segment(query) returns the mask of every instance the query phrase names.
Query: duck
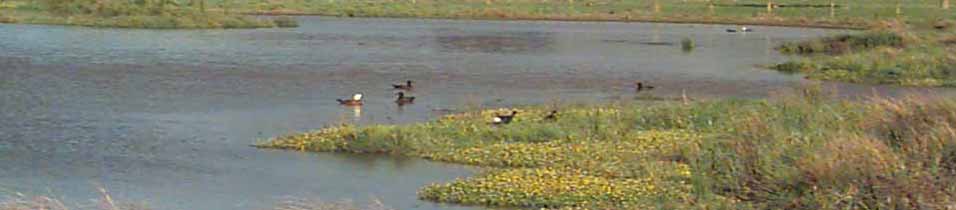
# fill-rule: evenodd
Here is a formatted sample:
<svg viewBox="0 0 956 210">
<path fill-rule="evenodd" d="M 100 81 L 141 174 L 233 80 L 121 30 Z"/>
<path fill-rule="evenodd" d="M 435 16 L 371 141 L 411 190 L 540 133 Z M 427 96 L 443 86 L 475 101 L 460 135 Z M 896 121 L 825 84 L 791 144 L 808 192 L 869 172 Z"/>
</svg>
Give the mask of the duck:
<svg viewBox="0 0 956 210">
<path fill-rule="evenodd" d="M 492 123 L 496 125 L 504 124 L 508 124 L 513 121 L 514 118 L 518 112 L 519 111 L 511 111 L 513 112 L 509 115 L 505 115 L 497 114 L 496 115 L 493 119 Z"/>
<path fill-rule="evenodd" d="M 546 115 L 543 119 L 547 121 L 553 121 L 557 120 L 557 116 L 558 112 L 557 110 L 553 110 L 547 115 Z"/>
<path fill-rule="evenodd" d="M 395 102 L 399 105 L 411 104 L 414 103 L 415 97 L 407 96 L 406 97 L 404 92 L 398 92 L 396 95 L 398 96 Z"/>
<path fill-rule="evenodd" d="M 362 100 L 363 94 L 359 93 L 356 94 L 355 93 L 351 99 L 336 99 L 340 105 L 351 106 L 359 106 L 363 105 L 363 101 Z"/>
<path fill-rule="evenodd" d="M 738 31 L 738 29 L 726 29 L 726 31 L 730 33 L 743 32 L 750 32 L 754 31 L 750 28 L 745 27 L 741 27 Z"/>
<path fill-rule="evenodd" d="M 410 80 L 407 80 L 405 84 L 392 84 L 392 85 L 394 89 L 405 90 L 411 90 L 413 87 L 412 83 L 414 83 Z"/>
<path fill-rule="evenodd" d="M 654 86 L 646 85 L 645 85 L 641 82 L 636 82 L 636 91 L 638 92 L 648 90 L 654 89 L 655 88 Z"/>
</svg>

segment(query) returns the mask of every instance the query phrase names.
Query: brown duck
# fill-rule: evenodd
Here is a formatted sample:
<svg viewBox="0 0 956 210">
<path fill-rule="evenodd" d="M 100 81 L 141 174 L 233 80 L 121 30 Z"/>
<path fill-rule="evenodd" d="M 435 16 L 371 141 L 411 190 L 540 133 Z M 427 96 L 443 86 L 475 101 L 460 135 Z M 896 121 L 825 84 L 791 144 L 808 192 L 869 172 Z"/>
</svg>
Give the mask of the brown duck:
<svg viewBox="0 0 956 210">
<path fill-rule="evenodd" d="M 363 95 L 359 93 L 360 94 L 356 94 L 350 99 L 336 99 L 340 105 L 351 106 L 359 106 L 363 105 L 362 99 Z"/>
<path fill-rule="evenodd" d="M 548 121 L 553 121 L 557 120 L 557 116 L 558 112 L 557 110 L 552 110 L 549 114 L 544 117 L 543 120 Z"/>
</svg>

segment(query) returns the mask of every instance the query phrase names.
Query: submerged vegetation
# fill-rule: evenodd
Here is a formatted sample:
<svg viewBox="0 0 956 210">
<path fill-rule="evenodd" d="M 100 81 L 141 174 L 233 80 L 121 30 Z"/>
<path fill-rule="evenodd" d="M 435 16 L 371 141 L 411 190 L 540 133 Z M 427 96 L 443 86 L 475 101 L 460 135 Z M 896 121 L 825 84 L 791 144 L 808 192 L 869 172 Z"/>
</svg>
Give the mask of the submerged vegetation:
<svg viewBox="0 0 956 210">
<path fill-rule="evenodd" d="M 274 18 L 257 18 L 222 11 L 229 10 L 222 8 L 217 11 L 210 11 L 203 1 L 193 1 L 189 3 L 172 0 L 140 1 L 112 0 L 43 0 L 23 1 L 11 0 L 12 8 L 2 7 L 3 15 L 0 15 L 0 22 L 15 23 L 71 25 L 98 27 L 169 29 L 226 28 L 297 27 L 295 19 L 287 17 Z"/>
<path fill-rule="evenodd" d="M 450 115 L 432 122 L 407 125 L 335 126 L 312 132 L 283 136 L 260 143 L 259 147 L 328 152 L 383 153 L 480 166 L 487 170 L 482 175 L 424 187 L 418 194 L 423 200 L 492 206 L 537 207 L 559 209 L 587 208 L 608 209 L 826 209 L 939 208 L 955 205 L 956 185 L 952 181 L 956 176 L 956 100 L 915 97 L 900 100 L 877 98 L 859 102 L 849 102 L 832 98 L 818 88 L 809 89 L 764 100 L 722 100 L 690 103 L 622 104 L 564 107 L 555 122 L 540 119 L 551 109 L 531 107 L 520 110 L 523 115 L 508 125 L 489 125 L 492 115 L 506 110 L 490 110 Z"/>
</svg>

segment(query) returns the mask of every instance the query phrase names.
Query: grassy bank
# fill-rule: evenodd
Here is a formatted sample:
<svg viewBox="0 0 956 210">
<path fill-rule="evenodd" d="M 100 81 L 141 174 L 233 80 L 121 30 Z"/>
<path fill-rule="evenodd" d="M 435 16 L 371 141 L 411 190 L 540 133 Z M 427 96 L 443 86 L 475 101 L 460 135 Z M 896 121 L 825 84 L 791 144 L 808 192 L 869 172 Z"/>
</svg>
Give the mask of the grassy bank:
<svg viewBox="0 0 956 210">
<path fill-rule="evenodd" d="M 202 8 L 182 3 L 174 3 L 159 4 L 148 1 L 137 3 L 116 0 L 104 1 L 89 1 L 85 0 L 63 1 L 9 1 L 0 6 L 0 23 L 46 24 L 51 25 L 71 25 L 93 27 L 166 29 L 195 29 L 218 28 L 257 28 L 280 27 L 298 27 L 294 19 L 286 17 L 272 18 L 256 18 L 243 15 L 212 11 L 213 9 Z"/>
<path fill-rule="evenodd" d="M 244 13 L 263 14 L 327 15 L 349 17 L 405 17 L 428 18 L 561 20 L 596 21 L 639 21 L 748 24 L 835 27 L 868 27 L 882 20 L 895 20 L 899 18 L 914 21 L 956 16 L 956 14 L 943 9 L 936 1 L 907 2 L 900 4 L 894 0 L 775 0 L 772 9 L 767 9 L 765 0 L 691 0 L 687 1 L 647 0 L 444 0 L 402 0 L 380 1 L 365 0 L 353 1 L 332 0 L 274 1 L 239 0 L 211 0 L 212 3 L 229 5 Z"/>
<path fill-rule="evenodd" d="M 782 72 L 800 73 L 811 79 L 863 83 L 911 86 L 937 86 L 952 87 L 956 86 L 956 51 L 953 40 L 956 40 L 956 34 L 948 20 L 937 24 L 917 25 L 899 25 L 894 28 L 882 29 L 857 34 L 823 38 L 815 40 L 785 44 L 779 48 L 782 52 L 802 55 L 803 57 L 772 67 Z"/>
<path fill-rule="evenodd" d="M 261 143 L 261 147 L 324 152 L 385 153 L 486 167 L 486 172 L 479 176 L 425 187 L 418 193 L 421 198 L 435 201 L 478 205 L 559 208 L 634 209 L 869 209 L 895 208 L 900 209 L 940 208 L 954 204 L 956 169 L 956 101 L 949 99 L 909 98 L 903 100 L 875 99 L 865 102 L 848 102 L 831 99 L 819 90 L 809 89 L 801 93 L 764 100 L 728 100 L 699 102 L 690 104 L 619 104 L 561 108 L 558 120 L 552 122 L 540 119 L 550 109 L 542 107 L 521 109 L 515 123 L 501 126 L 488 125 L 495 110 L 450 115 L 436 121 L 411 125 L 335 126 L 313 132 L 283 136 Z"/>
</svg>

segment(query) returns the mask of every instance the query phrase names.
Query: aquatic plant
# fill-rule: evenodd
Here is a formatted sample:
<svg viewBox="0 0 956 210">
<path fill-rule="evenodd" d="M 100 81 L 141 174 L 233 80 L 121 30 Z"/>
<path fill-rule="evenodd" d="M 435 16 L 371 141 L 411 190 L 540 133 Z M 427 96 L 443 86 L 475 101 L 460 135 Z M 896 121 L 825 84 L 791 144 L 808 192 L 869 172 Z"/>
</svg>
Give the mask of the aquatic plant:
<svg viewBox="0 0 956 210">
<path fill-rule="evenodd" d="M 617 207 L 627 209 L 638 209 L 650 207 L 649 198 L 665 197 L 672 198 L 679 198 L 687 193 L 689 186 L 678 183 L 663 184 L 651 178 L 613 179 L 600 176 L 589 175 L 584 171 L 568 169 L 540 168 L 533 169 L 511 169 L 492 172 L 478 177 L 460 180 L 445 184 L 437 184 L 426 187 L 418 194 L 421 198 L 435 201 L 496 206 L 551 207 L 591 207 L 591 204 L 613 204 Z"/>
<path fill-rule="evenodd" d="M 696 43 L 693 39 L 687 38 L 683 38 L 681 41 L 681 46 L 683 51 L 685 52 L 689 52 L 696 48 Z"/>
</svg>

